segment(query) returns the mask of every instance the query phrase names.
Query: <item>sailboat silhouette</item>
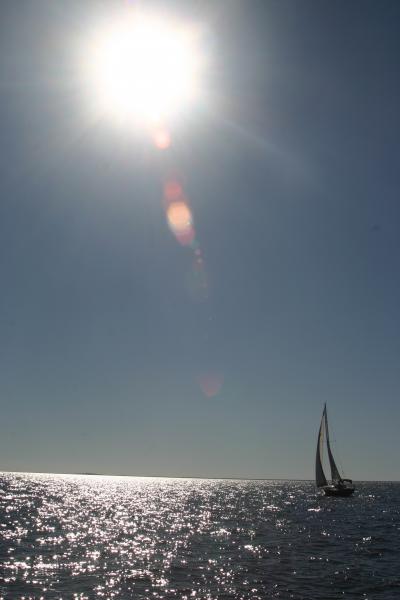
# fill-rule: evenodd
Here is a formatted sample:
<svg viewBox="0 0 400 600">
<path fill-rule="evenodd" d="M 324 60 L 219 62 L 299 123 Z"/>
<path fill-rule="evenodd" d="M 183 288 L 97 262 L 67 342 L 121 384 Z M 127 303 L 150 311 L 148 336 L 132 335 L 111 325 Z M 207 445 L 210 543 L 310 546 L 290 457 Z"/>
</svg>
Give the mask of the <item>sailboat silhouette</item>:
<svg viewBox="0 0 400 600">
<path fill-rule="evenodd" d="M 326 495 L 331 496 L 350 496 L 355 490 L 352 480 L 342 478 L 337 467 L 331 450 L 329 436 L 328 422 L 326 405 L 325 403 L 318 435 L 316 458 L 316 486 L 323 489 Z M 325 438 L 327 449 L 331 473 L 331 483 L 328 483 L 323 468 L 322 461 L 324 442 Z"/>
</svg>

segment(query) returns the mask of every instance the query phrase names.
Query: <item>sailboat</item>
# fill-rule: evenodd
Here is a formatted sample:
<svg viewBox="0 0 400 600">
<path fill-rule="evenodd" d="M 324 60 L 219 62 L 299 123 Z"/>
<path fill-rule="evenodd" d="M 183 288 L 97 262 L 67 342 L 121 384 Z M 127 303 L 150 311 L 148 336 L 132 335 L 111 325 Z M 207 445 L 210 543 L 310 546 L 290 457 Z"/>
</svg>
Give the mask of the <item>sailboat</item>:
<svg viewBox="0 0 400 600">
<path fill-rule="evenodd" d="M 316 486 L 323 489 L 326 495 L 331 496 L 348 496 L 352 495 L 355 489 L 352 480 L 342 478 L 334 460 L 330 445 L 328 423 L 326 405 L 325 403 L 318 435 L 318 438 L 316 456 Z M 324 443 L 324 437 L 326 438 L 326 442 L 331 474 L 331 483 L 328 483 L 322 465 L 322 459 Z"/>
</svg>

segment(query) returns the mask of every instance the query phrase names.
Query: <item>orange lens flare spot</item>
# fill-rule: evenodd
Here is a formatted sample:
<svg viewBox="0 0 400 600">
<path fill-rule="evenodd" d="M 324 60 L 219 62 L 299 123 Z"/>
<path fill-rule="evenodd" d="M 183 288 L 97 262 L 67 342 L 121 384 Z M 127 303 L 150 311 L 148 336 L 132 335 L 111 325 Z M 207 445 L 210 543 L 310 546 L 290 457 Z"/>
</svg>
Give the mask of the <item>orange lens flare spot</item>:
<svg viewBox="0 0 400 600">
<path fill-rule="evenodd" d="M 192 222 L 192 215 L 189 208 L 185 202 L 172 202 L 167 209 L 167 216 L 168 224 L 178 240 L 183 245 L 188 245 L 193 241 L 195 234 Z"/>
<path fill-rule="evenodd" d="M 172 202 L 168 208 L 167 215 L 168 221 L 171 227 L 175 230 L 182 230 L 187 228 L 191 226 L 192 222 L 192 215 L 190 210 L 185 202 Z"/>
<path fill-rule="evenodd" d="M 193 217 L 185 197 L 181 184 L 173 179 L 169 179 L 164 186 L 164 203 L 168 225 L 179 243 L 185 246 L 192 246 L 195 242 L 196 235 L 193 223 Z"/>
</svg>

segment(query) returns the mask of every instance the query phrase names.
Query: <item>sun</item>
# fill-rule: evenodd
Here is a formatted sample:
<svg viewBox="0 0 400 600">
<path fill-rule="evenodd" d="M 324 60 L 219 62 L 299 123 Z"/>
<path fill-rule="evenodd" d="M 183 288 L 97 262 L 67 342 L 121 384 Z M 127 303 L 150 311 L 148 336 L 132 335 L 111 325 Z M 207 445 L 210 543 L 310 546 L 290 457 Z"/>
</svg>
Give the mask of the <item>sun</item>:
<svg viewBox="0 0 400 600">
<path fill-rule="evenodd" d="M 198 77 L 201 61 L 194 31 L 178 23 L 159 18 L 155 16 L 129 15 L 129 17 L 117 20 L 98 31 L 90 40 L 86 63 L 86 71 L 91 93 L 101 111 L 119 118 L 128 119 L 144 125 L 163 123 L 174 117 L 190 105 L 196 95 L 198 87 Z"/>
</svg>

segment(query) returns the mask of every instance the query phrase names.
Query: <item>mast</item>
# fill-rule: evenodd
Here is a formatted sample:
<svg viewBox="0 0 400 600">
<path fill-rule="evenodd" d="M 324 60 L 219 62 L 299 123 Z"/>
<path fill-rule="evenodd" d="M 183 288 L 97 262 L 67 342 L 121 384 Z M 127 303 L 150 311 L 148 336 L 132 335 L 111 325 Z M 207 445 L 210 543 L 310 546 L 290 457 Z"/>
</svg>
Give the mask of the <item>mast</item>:
<svg viewBox="0 0 400 600">
<path fill-rule="evenodd" d="M 326 405 L 325 403 L 323 417 L 325 421 L 326 438 L 328 454 L 331 472 L 332 481 L 339 481 L 342 479 L 339 472 L 332 454 L 330 445 L 329 434 L 327 414 Z"/>
<path fill-rule="evenodd" d="M 322 463 L 322 456 L 324 432 L 326 410 L 324 406 L 324 411 L 322 416 L 318 435 L 316 455 L 316 464 L 315 468 L 316 476 L 316 487 L 322 487 L 327 485 L 327 481 L 323 470 Z"/>
</svg>

